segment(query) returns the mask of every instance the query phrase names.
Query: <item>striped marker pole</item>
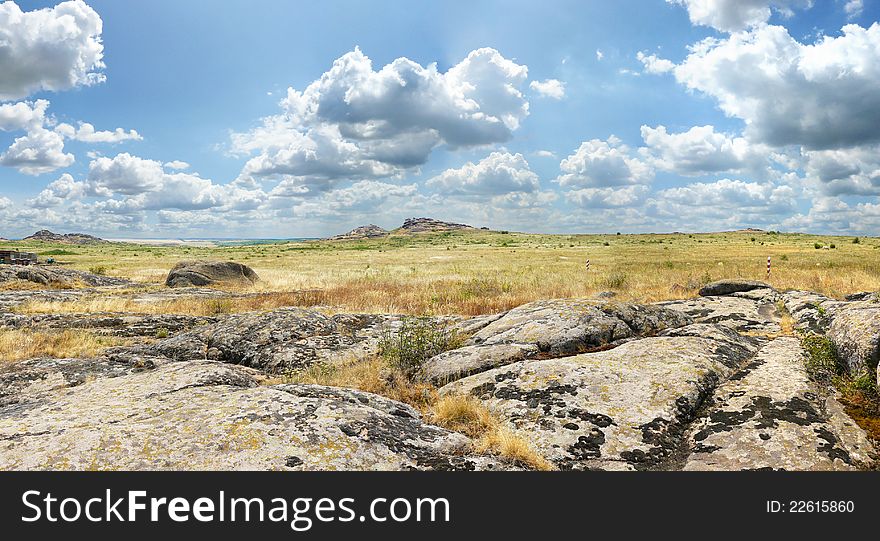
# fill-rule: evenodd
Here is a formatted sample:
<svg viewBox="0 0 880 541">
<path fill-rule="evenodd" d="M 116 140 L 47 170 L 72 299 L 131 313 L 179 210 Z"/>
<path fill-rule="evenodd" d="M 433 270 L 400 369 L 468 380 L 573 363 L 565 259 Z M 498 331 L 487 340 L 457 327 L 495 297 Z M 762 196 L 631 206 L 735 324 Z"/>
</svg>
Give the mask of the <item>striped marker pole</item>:
<svg viewBox="0 0 880 541">
<path fill-rule="evenodd" d="M 589 259 L 587 259 L 585 265 L 586 270 L 589 271 L 591 266 L 591 263 Z"/>
<path fill-rule="evenodd" d="M 772 257 L 768 256 L 767 261 L 767 278 L 769 281 L 771 274 L 771 258 Z"/>
</svg>

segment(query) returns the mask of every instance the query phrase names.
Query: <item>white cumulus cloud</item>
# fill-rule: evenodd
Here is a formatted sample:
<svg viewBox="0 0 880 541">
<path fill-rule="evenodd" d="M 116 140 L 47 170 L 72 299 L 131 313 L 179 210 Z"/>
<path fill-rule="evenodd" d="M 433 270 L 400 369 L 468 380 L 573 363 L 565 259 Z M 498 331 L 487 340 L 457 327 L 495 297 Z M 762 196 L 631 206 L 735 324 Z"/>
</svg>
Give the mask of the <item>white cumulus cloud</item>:
<svg viewBox="0 0 880 541">
<path fill-rule="evenodd" d="M 575 152 L 561 161 L 560 166 L 562 174 L 555 179 L 563 187 L 591 188 L 621 186 L 632 184 L 645 184 L 653 179 L 653 169 L 646 163 L 633 155 L 630 148 L 622 143 L 618 138 L 612 136 L 606 141 L 595 139 L 583 142 Z"/>
<path fill-rule="evenodd" d="M 559 100 L 565 96 L 565 85 L 563 82 L 556 79 L 548 79 L 543 81 L 532 81 L 529 86 L 533 90 L 543 97 L 547 97 Z"/>
<path fill-rule="evenodd" d="M 427 186 L 433 188 L 442 193 L 449 194 L 496 195 L 517 192 L 533 192 L 539 190 L 539 182 L 538 175 L 531 171 L 528 163 L 521 154 L 512 154 L 504 152 L 494 152 L 477 163 L 468 162 L 460 168 L 447 170 L 427 181 Z"/>
<path fill-rule="evenodd" d="M 19 99 L 41 90 L 58 91 L 84 85 L 91 85 L 104 81 L 103 69 L 102 20 L 94 10 L 81 0 L 74 0 L 59 3 L 56 7 L 24 12 L 13 0 L 0 3 L 0 92 L 0 100 Z"/>
<path fill-rule="evenodd" d="M 795 9 L 809 9 L 813 5 L 813 0 L 667 0 L 668 3 L 680 5 L 686 8 L 691 22 L 696 25 L 709 26 L 724 32 L 735 32 L 767 22 L 771 16 L 771 8 L 786 17 L 790 17 Z"/>
</svg>

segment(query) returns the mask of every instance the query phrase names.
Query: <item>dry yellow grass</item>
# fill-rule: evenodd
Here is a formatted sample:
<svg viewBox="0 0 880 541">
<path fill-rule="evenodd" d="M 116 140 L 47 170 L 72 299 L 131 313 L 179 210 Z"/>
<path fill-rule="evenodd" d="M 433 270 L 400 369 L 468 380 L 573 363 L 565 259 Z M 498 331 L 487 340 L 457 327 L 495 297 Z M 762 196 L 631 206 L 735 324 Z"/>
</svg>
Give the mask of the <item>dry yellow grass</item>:
<svg viewBox="0 0 880 541">
<path fill-rule="evenodd" d="M 502 424 L 481 402 L 470 396 L 444 396 L 436 401 L 432 406 L 429 417 L 435 424 L 467 435 L 476 440 L 475 446 L 477 451 L 491 453 L 532 469 L 546 471 L 554 469 L 553 465 L 534 450 L 527 441 Z"/>
<path fill-rule="evenodd" d="M 109 347 L 124 344 L 124 340 L 101 336 L 80 330 L 42 331 L 13 329 L 0 331 L 0 364 L 38 357 L 83 357 L 94 356 Z"/>
<path fill-rule="evenodd" d="M 475 315 L 496 312 L 538 299 L 594 296 L 598 291 L 614 290 L 623 301 L 651 302 L 693 296 L 704 282 L 724 278 L 766 279 L 766 257 L 773 257 L 772 285 L 780 289 L 808 289 L 836 298 L 855 291 L 880 290 L 880 239 L 863 237 L 857 245 L 852 238 L 768 233 L 734 233 L 646 235 L 537 235 L 473 232 L 467 233 L 429 234 L 364 241 L 334 242 L 297 242 L 204 248 L 171 246 L 162 247 L 113 244 L 71 248 L 77 253 L 61 257 L 74 268 L 85 270 L 94 266 L 107 266 L 109 275 L 134 279 L 152 287 L 160 287 L 167 272 L 178 260 L 203 258 L 239 261 L 253 267 L 263 279 L 254 287 L 230 291 L 261 294 L 232 301 L 221 310 L 238 311 L 266 309 L 281 306 L 328 306 L 337 311 Z M 205 314 L 217 308 L 201 301 L 180 300 L 152 305 L 117 305 L 113 311 L 164 311 Z M 67 309 L 59 306 L 32 308 L 41 311 L 92 311 L 102 306 L 84 298 Z M 836 245 L 834 249 L 815 249 L 816 245 Z"/>
<path fill-rule="evenodd" d="M 373 393 L 406 403 L 420 410 L 431 423 L 467 435 L 475 440 L 475 449 L 479 452 L 491 453 L 529 468 L 541 470 L 553 469 L 552 464 L 535 452 L 527 442 L 507 428 L 477 400 L 471 397 L 452 396 L 438 397 L 436 389 L 429 384 L 411 381 L 402 374 L 389 369 L 386 361 L 377 356 L 333 366 L 316 365 L 302 372 L 283 377 L 265 380 L 265 384 L 290 383 L 304 383 L 351 388 Z"/>
</svg>

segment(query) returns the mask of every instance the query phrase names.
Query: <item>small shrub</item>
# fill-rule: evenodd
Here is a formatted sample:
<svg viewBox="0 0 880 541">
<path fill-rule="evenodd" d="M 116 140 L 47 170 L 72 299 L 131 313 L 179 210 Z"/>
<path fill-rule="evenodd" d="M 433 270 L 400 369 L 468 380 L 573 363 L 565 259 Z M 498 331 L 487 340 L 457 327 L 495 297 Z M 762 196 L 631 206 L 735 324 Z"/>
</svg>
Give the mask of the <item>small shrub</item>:
<svg viewBox="0 0 880 541">
<path fill-rule="evenodd" d="M 817 250 L 822 248 L 822 244 L 817 242 L 815 243 L 814 244 L 814 248 L 817 249 Z"/>
<path fill-rule="evenodd" d="M 860 244 L 860 239 L 859 237 L 855 237 L 852 242 L 854 244 Z"/>
<path fill-rule="evenodd" d="M 410 377 L 414 376 L 424 362 L 436 355 L 459 346 L 462 340 L 457 333 L 441 326 L 428 318 L 407 317 L 403 319 L 400 328 L 395 332 L 389 329 L 385 331 L 380 339 L 378 346 L 380 356 L 386 359 L 390 366 Z"/>
<path fill-rule="evenodd" d="M 619 289 L 623 287 L 627 281 L 627 275 L 624 273 L 615 271 L 610 274 L 606 278 L 604 282 L 605 286 L 609 289 Z"/>
<path fill-rule="evenodd" d="M 840 373 L 840 366 L 835 348 L 831 341 L 826 337 L 818 335 L 814 333 L 807 333 L 801 336 L 801 344 L 807 355 L 805 363 L 807 369 L 812 375 L 818 379 L 828 379 L 832 376 Z"/>
<path fill-rule="evenodd" d="M 208 314 L 214 314 L 218 315 L 231 313 L 233 309 L 233 302 L 229 299 L 209 299 L 206 304 L 206 310 Z"/>
<path fill-rule="evenodd" d="M 100 265 L 96 266 L 93 266 L 88 269 L 90 273 L 97 275 L 106 275 L 108 268 L 105 266 Z"/>
<path fill-rule="evenodd" d="M 610 243 L 606 241 L 602 244 L 605 246 L 610 246 Z"/>
<path fill-rule="evenodd" d="M 833 243 L 832 242 L 829 246 L 830 249 L 835 249 L 836 247 L 837 246 Z"/>
<path fill-rule="evenodd" d="M 163 339 L 168 337 L 170 333 L 168 329 L 164 327 L 157 329 L 156 334 L 156 338 Z"/>
<path fill-rule="evenodd" d="M 784 254 L 779 258 L 783 261 L 788 261 L 788 256 Z"/>
</svg>

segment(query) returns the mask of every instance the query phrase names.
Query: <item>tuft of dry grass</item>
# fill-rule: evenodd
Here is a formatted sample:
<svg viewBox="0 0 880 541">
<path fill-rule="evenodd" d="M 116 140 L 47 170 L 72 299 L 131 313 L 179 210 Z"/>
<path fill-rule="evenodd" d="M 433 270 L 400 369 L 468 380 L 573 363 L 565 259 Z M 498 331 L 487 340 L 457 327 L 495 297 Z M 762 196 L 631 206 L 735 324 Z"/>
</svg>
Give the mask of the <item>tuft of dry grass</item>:
<svg viewBox="0 0 880 541">
<path fill-rule="evenodd" d="M 537 453 L 528 442 L 510 430 L 482 404 L 476 398 L 464 396 L 451 396 L 439 397 L 435 388 L 429 384 L 412 381 L 400 371 L 390 369 L 385 361 L 377 356 L 361 360 L 356 360 L 333 366 L 315 365 L 304 371 L 281 377 L 266 380 L 264 384 L 293 383 L 305 383 L 350 388 L 373 393 L 411 405 L 422 412 L 429 421 L 437 425 L 466 435 L 475 440 L 475 451 L 494 454 L 525 467 L 544 471 L 554 469 L 552 464 Z"/>
<path fill-rule="evenodd" d="M 106 348 L 124 344 L 125 340 L 116 338 L 96 335 L 87 331 L 79 330 L 45 331 L 14 329 L 0 331 L 0 364 L 39 357 L 53 357 L 57 358 L 74 357 L 85 357 L 97 355 Z"/>
<path fill-rule="evenodd" d="M 429 417 L 432 422 L 447 429 L 462 433 L 476 440 L 475 447 L 478 452 L 488 452 L 529 468 L 544 471 L 554 470 L 553 465 L 533 449 L 527 441 L 508 428 L 479 401 L 471 396 L 444 396 L 436 401 L 431 408 Z"/>
</svg>

